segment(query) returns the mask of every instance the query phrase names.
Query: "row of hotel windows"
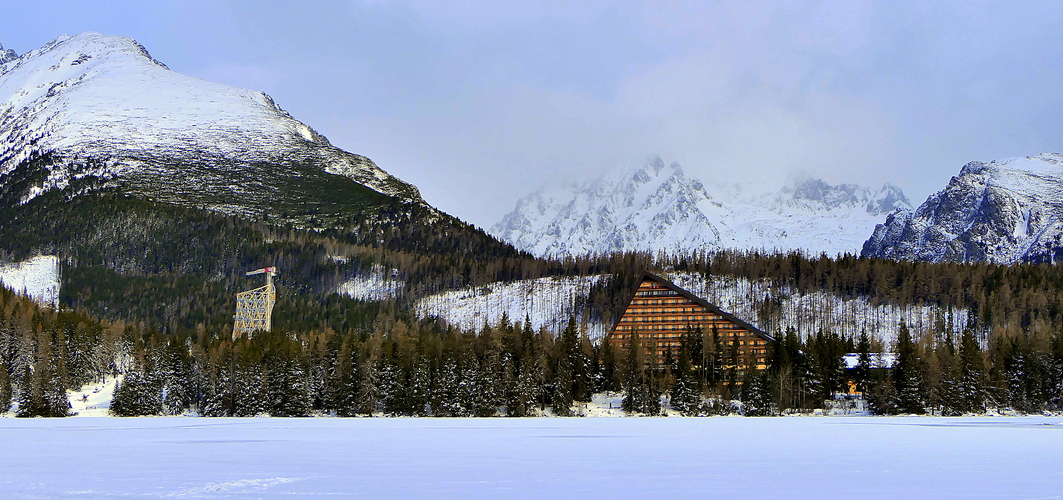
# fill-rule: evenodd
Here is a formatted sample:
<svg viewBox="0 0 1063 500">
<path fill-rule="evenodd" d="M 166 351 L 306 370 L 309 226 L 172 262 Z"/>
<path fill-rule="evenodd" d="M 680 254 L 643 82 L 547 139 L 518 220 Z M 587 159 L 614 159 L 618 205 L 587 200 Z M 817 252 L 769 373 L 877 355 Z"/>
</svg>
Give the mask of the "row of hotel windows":
<svg viewBox="0 0 1063 500">
<path fill-rule="evenodd" d="M 693 326 L 720 319 L 718 316 L 712 315 L 682 316 L 629 316 L 621 318 L 621 324 L 632 323 L 676 322 L 686 323 Z"/>
<path fill-rule="evenodd" d="M 756 361 L 756 368 L 759 370 L 763 370 L 767 368 L 766 360 L 759 358 Z M 741 372 L 740 375 L 745 375 L 741 371 L 746 370 L 747 365 L 743 364 L 740 364 L 735 368 Z M 657 355 L 661 357 L 665 356 L 665 351 L 659 351 Z M 728 369 L 730 366 L 723 366 L 724 369 Z"/>
<path fill-rule="evenodd" d="M 666 289 L 655 289 L 647 290 L 643 289 L 636 292 L 636 296 L 642 296 L 640 297 L 651 296 L 679 296 L 676 292 Z"/>
<path fill-rule="evenodd" d="M 635 331 L 651 333 L 655 331 L 662 331 L 678 338 L 679 334 L 686 330 L 685 326 L 675 325 L 649 325 L 634 327 L 627 325 L 618 325 L 615 331 L 617 338 L 627 338 L 630 331 Z M 730 331 L 726 330 L 722 330 L 718 332 L 719 338 L 725 338 L 744 337 L 750 334 L 743 330 Z"/>
<path fill-rule="evenodd" d="M 617 325 L 616 329 L 625 331 L 634 330 L 646 331 L 651 330 L 686 330 L 688 326 L 695 329 L 698 326 L 702 326 L 704 330 L 712 327 L 699 322 L 695 323 L 688 320 L 684 321 L 678 319 L 669 324 L 654 324 L 663 321 L 659 318 L 653 321 L 647 320 L 645 321 L 650 324 L 631 324 L 627 322 Z M 723 323 L 719 326 L 725 328 L 731 325 L 728 323 Z M 727 334 L 722 330 L 718 332 L 721 336 Z M 638 323 L 638 321 L 633 322 Z"/>
<path fill-rule="evenodd" d="M 628 315 L 643 314 L 681 313 L 685 312 L 687 313 L 706 312 L 705 308 L 699 307 L 646 307 L 642 308 L 630 308 L 627 313 Z M 628 317 L 626 314 L 624 317 Z"/>
<path fill-rule="evenodd" d="M 678 304 L 693 304 L 694 302 L 686 298 L 680 297 L 674 297 L 676 298 L 660 299 L 635 299 L 631 301 L 631 306 L 646 305 Z"/>
<path fill-rule="evenodd" d="M 766 355 L 766 349 L 762 343 L 757 343 L 753 341 L 740 341 L 738 345 L 743 346 L 747 345 L 754 347 L 743 352 L 751 352 L 755 354 Z M 655 343 L 659 351 L 670 347 L 677 351 L 680 346 L 680 342 L 671 340 L 665 340 L 661 341 L 660 340 Z"/>
</svg>

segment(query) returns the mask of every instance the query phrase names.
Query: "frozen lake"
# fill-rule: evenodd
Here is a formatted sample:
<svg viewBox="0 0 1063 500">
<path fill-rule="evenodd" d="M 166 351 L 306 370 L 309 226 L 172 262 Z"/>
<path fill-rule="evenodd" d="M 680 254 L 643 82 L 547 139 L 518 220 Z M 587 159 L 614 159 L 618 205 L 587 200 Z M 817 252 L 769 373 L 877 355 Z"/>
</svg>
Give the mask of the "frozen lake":
<svg viewBox="0 0 1063 500">
<path fill-rule="evenodd" d="M 875 417 L 708 418 L 368 419 L 228 419 L 160 417 L 136 418 L 0 419 L 0 498 L 255 498 L 328 496 L 336 498 L 514 498 L 663 498 L 680 495 L 703 498 L 1063 498 L 1063 417 L 985 418 Z"/>
</svg>

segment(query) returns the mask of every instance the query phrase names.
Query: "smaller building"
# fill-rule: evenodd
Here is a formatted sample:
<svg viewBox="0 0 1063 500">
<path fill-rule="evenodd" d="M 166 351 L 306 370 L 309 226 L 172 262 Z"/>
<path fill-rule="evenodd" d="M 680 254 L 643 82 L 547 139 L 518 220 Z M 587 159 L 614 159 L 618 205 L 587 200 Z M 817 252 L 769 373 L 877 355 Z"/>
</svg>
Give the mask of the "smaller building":
<svg viewBox="0 0 1063 500">
<path fill-rule="evenodd" d="M 854 371 L 860 366 L 860 353 L 847 353 L 842 356 L 843 367 L 846 372 L 848 378 L 847 383 L 847 395 L 852 396 L 861 396 Z M 898 358 L 897 353 L 869 353 L 867 369 L 869 373 L 872 371 L 885 371 L 890 370 L 896 365 Z"/>
<path fill-rule="evenodd" d="M 704 332 L 716 332 L 724 346 L 729 347 L 736 342 L 741 360 L 753 360 L 756 369 L 766 369 L 768 342 L 775 342 L 771 336 L 750 324 L 726 312 L 657 275 L 644 273 L 641 282 L 628 302 L 624 312 L 611 331 L 609 339 L 616 348 L 624 349 L 632 334 L 636 333 L 651 344 L 659 362 L 663 361 L 668 351 L 677 352 L 683 335 L 688 329 L 700 328 Z M 741 364 L 737 369 L 745 370 L 748 366 Z"/>
</svg>

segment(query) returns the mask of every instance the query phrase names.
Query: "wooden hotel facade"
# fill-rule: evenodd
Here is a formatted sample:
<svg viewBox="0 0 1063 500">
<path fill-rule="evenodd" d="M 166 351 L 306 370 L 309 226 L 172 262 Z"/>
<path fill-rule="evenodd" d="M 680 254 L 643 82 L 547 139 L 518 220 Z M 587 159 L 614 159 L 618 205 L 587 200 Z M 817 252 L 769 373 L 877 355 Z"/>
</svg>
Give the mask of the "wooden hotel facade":
<svg viewBox="0 0 1063 500">
<path fill-rule="evenodd" d="M 741 360 L 755 360 L 756 369 L 766 369 L 768 343 L 775 340 L 768 334 L 703 300 L 659 276 L 644 272 L 641 283 L 629 301 L 622 316 L 611 331 L 609 340 L 617 349 L 625 349 L 633 332 L 637 332 L 639 338 L 649 346 L 654 346 L 658 361 L 662 363 L 668 351 L 678 352 L 681 338 L 688 328 L 694 329 L 700 326 L 703 332 L 707 333 L 715 331 L 723 347 L 728 350 L 736 339 Z M 742 371 L 747 368 L 744 361 L 737 368 Z"/>
</svg>

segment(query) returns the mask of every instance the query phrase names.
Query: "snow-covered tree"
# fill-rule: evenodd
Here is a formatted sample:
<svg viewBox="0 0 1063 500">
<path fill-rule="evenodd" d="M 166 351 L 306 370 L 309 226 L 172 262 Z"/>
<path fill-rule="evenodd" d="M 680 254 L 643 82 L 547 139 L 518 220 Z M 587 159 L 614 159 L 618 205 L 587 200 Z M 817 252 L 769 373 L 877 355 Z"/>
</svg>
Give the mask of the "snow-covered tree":
<svg viewBox="0 0 1063 500">
<path fill-rule="evenodd" d="M 150 415 L 159 415 L 163 410 L 161 394 L 158 385 L 152 381 L 138 369 L 134 369 L 125 374 L 122 381 L 116 387 L 110 406 L 110 412 L 115 415 L 124 417 Z"/>
</svg>

